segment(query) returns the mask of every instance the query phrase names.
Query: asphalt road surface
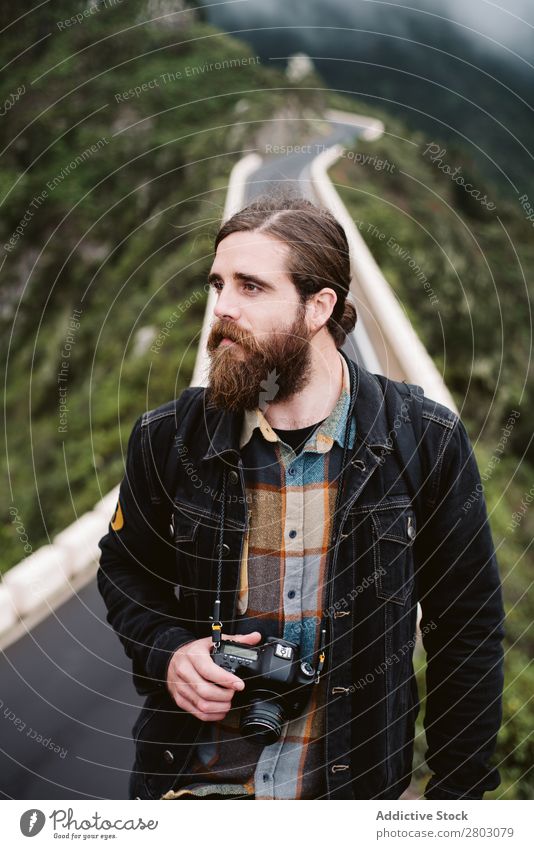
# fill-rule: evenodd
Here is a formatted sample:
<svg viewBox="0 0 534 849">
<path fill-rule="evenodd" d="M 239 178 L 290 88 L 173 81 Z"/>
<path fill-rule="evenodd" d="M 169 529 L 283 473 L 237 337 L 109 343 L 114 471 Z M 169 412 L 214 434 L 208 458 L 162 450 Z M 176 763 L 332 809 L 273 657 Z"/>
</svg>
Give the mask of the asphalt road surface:
<svg viewBox="0 0 534 849">
<path fill-rule="evenodd" d="M 127 799 L 127 780 L 134 753 L 130 732 L 142 700 L 133 688 L 128 660 L 117 637 L 106 623 L 104 605 L 94 580 L 74 596 L 58 608 L 28 634 L 7 648 L 0 659 L 0 790 L 3 798 L 24 799 Z"/>
</svg>

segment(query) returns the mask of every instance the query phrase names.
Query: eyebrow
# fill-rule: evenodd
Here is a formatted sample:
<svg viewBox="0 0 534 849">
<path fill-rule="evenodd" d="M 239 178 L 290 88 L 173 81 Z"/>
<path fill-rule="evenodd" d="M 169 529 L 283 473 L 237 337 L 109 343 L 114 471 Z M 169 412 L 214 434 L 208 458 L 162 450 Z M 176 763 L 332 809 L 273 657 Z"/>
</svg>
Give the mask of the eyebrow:
<svg viewBox="0 0 534 849">
<path fill-rule="evenodd" d="M 234 280 L 246 281 L 250 281 L 263 287 L 267 290 L 276 291 L 276 287 L 254 274 L 251 274 L 239 272 L 234 272 L 233 276 Z M 209 284 L 222 279 L 220 275 L 214 272 L 213 272 L 208 275 L 208 282 Z"/>
</svg>

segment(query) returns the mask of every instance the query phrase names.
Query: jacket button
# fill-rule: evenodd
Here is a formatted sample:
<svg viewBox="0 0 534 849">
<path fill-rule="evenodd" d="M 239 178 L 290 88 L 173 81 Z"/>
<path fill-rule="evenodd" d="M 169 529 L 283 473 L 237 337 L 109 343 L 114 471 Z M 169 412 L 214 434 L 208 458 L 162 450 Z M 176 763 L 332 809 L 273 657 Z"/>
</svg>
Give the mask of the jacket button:
<svg viewBox="0 0 534 849">
<path fill-rule="evenodd" d="M 331 693 L 334 694 L 339 694 L 341 693 L 346 694 L 350 692 L 350 688 L 346 687 L 338 686 L 332 688 Z"/>
<path fill-rule="evenodd" d="M 238 473 L 234 470 L 231 470 L 228 475 L 228 480 L 230 484 L 234 485 L 238 483 L 239 477 Z"/>
<path fill-rule="evenodd" d="M 222 556 L 225 557 L 229 554 L 230 550 L 229 544 L 223 543 L 222 548 Z"/>
<path fill-rule="evenodd" d="M 331 772 L 334 773 L 341 771 L 345 771 L 349 769 L 349 765 L 347 764 L 334 764 L 331 768 Z"/>
<path fill-rule="evenodd" d="M 333 617 L 335 618 L 339 618 L 345 616 L 350 615 L 350 611 L 346 610 L 341 610 L 339 611 L 334 611 Z"/>
<path fill-rule="evenodd" d="M 174 757 L 173 752 L 167 749 L 163 753 L 163 758 L 166 763 L 171 764 L 174 762 Z"/>
<path fill-rule="evenodd" d="M 358 469 L 363 472 L 366 470 L 366 466 L 363 460 L 356 458 L 351 461 L 352 465 Z"/>
</svg>

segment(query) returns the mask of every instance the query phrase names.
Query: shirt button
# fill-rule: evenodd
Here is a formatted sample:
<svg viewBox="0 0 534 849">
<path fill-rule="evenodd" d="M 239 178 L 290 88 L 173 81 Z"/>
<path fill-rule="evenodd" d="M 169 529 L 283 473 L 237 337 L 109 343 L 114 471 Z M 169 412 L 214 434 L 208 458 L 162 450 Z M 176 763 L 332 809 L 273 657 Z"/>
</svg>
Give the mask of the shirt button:
<svg viewBox="0 0 534 849">
<path fill-rule="evenodd" d="M 289 537 L 291 538 L 295 538 L 297 534 L 297 531 L 295 530 L 291 530 L 289 533 Z"/>
<path fill-rule="evenodd" d="M 289 598 L 293 599 L 295 595 L 295 591 L 293 590 L 289 590 L 287 594 Z"/>
</svg>

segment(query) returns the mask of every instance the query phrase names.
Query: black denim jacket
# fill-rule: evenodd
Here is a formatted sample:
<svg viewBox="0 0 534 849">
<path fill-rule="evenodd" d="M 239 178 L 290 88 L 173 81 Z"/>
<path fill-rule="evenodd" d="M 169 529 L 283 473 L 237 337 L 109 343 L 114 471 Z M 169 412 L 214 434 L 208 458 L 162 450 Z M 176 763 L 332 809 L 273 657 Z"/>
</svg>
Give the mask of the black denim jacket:
<svg viewBox="0 0 534 849">
<path fill-rule="evenodd" d="M 463 423 L 450 409 L 429 399 L 422 399 L 422 434 L 416 460 L 422 472 L 416 497 L 408 484 L 402 459 L 414 435 L 399 394 L 397 408 L 384 400 L 382 377 L 370 373 L 346 357 L 351 375 L 351 414 L 357 418 L 357 437 L 344 476 L 336 538 L 331 541 L 326 674 L 328 678 L 326 782 L 330 799 L 397 799 L 411 779 L 415 719 L 420 707 L 412 663 L 418 602 L 423 613 L 419 626 L 427 659 L 425 728 L 427 744 L 426 760 L 432 775 L 424 792 L 427 799 L 478 798 L 499 785 L 499 771 L 490 764 L 502 715 L 504 613 L 499 575 L 477 464 Z M 175 705 L 164 683 L 171 654 L 188 641 L 209 635 L 219 550 L 223 557 L 221 620 L 227 633 L 233 632 L 240 560 L 247 519 L 245 488 L 239 449 L 241 416 L 210 406 L 203 387 L 189 387 L 176 400 L 144 414 L 136 422 L 129 441 L 126 468 L 119 494 L 124 525 L 102 537 L 98 585 L 108 610 L 107 617 L 131 659 L 135 688 L 147 698 L 133 730 L 137 753 L 130 780 L 131 798 L 160 798 L 185 769 L 202 722 Z M 222 473 L 227 474 L 223 548 L 219 549 Z M 164 487 L 170 455 L 175 468 L 175 485 Z"/>
</svg>

